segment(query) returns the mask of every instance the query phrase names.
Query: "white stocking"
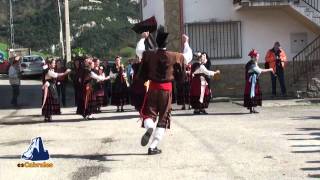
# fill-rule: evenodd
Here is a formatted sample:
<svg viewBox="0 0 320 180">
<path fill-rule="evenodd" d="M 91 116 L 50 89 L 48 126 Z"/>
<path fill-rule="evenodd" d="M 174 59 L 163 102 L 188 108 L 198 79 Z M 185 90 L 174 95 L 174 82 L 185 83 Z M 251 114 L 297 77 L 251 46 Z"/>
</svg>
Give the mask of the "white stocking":
<svg viewBox="0 0 320 180">
<path fill-rule="evenodd" d="M 156 147 L 157 147 L 157 146 L 162 139 L 165 133 L 165 128 L 156 128 L 153 139 L 152 143 L 150 144 L 150 148 L 153 149 Z"/>
<path fill-rule="evenodd" d="M 144 125 L 145 129 L 147 129 L 152 128 L 152 130 L 155 126 L 155 125 L 154 121 L 150 118 L 148 118 L 144 120 Z"/>
<path fill-rule="evenodd" d="M 204 103 L 203 102 L 205 91 L 206 85 L 201 85 L 201 92 L 199 100 L 200 103 Z"/>
</svg>

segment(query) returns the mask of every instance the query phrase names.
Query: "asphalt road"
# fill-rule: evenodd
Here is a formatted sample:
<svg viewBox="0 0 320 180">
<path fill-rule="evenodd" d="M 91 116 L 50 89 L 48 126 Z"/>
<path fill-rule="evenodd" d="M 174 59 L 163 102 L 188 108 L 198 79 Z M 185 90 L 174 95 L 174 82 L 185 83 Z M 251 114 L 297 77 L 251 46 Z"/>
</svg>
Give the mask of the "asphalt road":
<svg viewBox="0 0 320 180">
<path fill-rule="evenodd" d="M 100 179 L 202 179 L 262 179 L 271 180 L 320 178 L 320 124 L 319 105 L 298 106 L 294 105 L 280 106 L 274 106 L 272 101 L 265 102 L 268 106 L 259 109 L 260 113 L 254 115 L 248 114 L 246 109 L 232 102 L 216 103 L 210 104 L 209 115 L 196 116 L 192 115 L 192 111 L 173 111 L 172 129 L 166 131 L 166 135 L 160 146 L 163 151 L 162 155 L 146 156 L 147 148 L 140 146 L 140 139 L 144 131 L 140 126 L 138 113 L 128 106 L 125 113 L 116 113 L 114 106 L 103 108 L 103 113 L 97 115 L 97 120 L 85 121 L 75 114 L 74 107 L 62 108 L 62 116 L 54 116 L 54 123 L 44 123 L 40 114 L 41 90 L 39 81 L 29 80 L 23 81 L 21 100 L 22 106 L 18 109 L 10 108 L 10 88 L 7 81 L 3 76 L 0 82 L 0 133 L 0 179 L 68 179 L 77 180 Z M 18 168 L 17 164 L 25 162 L 21 157 L 22 153 L 27 150 L 31 139 L 39 136 L 43 138 L 44 144 L 50 155 L 49 163 L 53 163 L 53 168 Z M 72 105 L 72 97 L 68 103 Z"/>
</svg>

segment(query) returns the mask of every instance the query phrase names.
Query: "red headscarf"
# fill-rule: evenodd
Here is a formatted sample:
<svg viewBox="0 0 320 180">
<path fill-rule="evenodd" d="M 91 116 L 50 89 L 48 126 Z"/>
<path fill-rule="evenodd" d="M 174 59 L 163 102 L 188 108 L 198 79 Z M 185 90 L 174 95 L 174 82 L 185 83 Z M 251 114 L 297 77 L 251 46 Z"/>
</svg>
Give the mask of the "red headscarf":
<svg viewBox="0 0 320 180">
<path fill-rule="evenodd" d="M 253 49 L 251 50 L 253 51 L 249 51 L 251 52 L 247 55 L 250 56 L 251 58 L 255 58 L 259 55 L 258 54 L 257 50 Z"/>
</svg>

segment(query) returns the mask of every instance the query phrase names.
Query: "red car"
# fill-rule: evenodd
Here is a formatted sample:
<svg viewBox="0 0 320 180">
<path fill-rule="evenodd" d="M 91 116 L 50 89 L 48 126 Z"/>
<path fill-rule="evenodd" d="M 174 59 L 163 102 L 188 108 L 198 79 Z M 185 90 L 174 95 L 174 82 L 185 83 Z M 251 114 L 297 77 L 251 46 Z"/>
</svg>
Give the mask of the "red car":
<svg viewBox="0 0 320 180">
<path fill-rule="evenodd" d="M 1 61 L 0 62 L 0 74 L 8 74 L 8 72 L 10 65 L 8 60 L 3 60 Z"/>
</svg>

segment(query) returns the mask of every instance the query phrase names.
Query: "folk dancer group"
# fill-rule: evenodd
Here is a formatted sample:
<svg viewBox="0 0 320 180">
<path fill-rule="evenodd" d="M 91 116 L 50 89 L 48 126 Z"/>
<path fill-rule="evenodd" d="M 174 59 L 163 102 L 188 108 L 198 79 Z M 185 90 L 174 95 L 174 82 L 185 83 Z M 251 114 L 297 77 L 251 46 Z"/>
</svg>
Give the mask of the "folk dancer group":
<svg viewBox="0 0 320 180">
<path fill-rule="evenodd" d="M 206 109 L 208 107 L 212 93 L 210 89 L 210 78 L 220 73 L 220 70 L 212 71 L 206 67 L 209 59 L 207 53 L 196 53 L 197 61 L 191 65 L 190 63 L 193 58 L 192 50 L 189 45 L 187 36 L 183 35 L 184 50 L 183 53 L 173 52 L 167 50 L 167 38 L 169 34 L 160 29 L 157 33 L 156 42 L 158 47 L 157 50 L 146 50 L 145 41 L 149 36 L 149 32 L 142 33 L 142 37 L 138 43 L 136 49 L 138 60 L 132 64 L 132 73 L 126 73 L 124 67 L 121 63 L 121 57 L 117 56 L 113 67 L 101 66 L 99 59 L 90 57 L 80 57 L 74 60 L 74 70 L 67 69 L 56 71 L 56 59 L 48 59 L 43 71 L 43 90 L 42 113 L 46 121 L 52 121 L 52 115 L 61 114 L 60 107 L 60 101 L 57 87 L 62 85 L 58 82 L 70 73 L 72 78 L 75 92 L 75 102 L 77 106 L 77 114 L 88 120 L 94 119 L 93 114 L 101 112 L 101 107 L 108 104 L 110 94 L 111 96 L 111 104 L 117 106 L 117 112 L 124 112 L 123 106 L 129 103 L 129 99 L 128 94 L 131 94 L 131 103 L 140 114 L 142 121 L 142 126 L 146 130 L 141 139 L 141 145 L 144 146 L 148 145 L 151 137 L 153 137 L 148 149 L 148 155 L 158 154 L 162 152 L 158 147 L 159 142 L 162 140 L 166 129 L 170 129 L 173 91 L 173 81 L 176 81 L 178 92 L 178 104 L 182 106 L 182 110 L 186 109 L 187 104 L 194 109 L 194 114 L 207 114 Z M 274 68 L 262 69 L 258 66 L 259 55 L 256 50 L 252 50 L 249 54 L 250 60 L 245 67 L 245 76 L 246 82 L 244 96 L 244 106 L 250 110 L 250 113 L 257 113 L 255 106 L 261 106 L 262 98 L 259 83 L 259 77 L 261 73 L 271 72 L 275 74 Z M 111 94 L 106 87 L 106 81 L 112 81 L 111 85 Z M 131 86 L 129 90 L 128 77 L 132 80 Z"/>
</svg>

